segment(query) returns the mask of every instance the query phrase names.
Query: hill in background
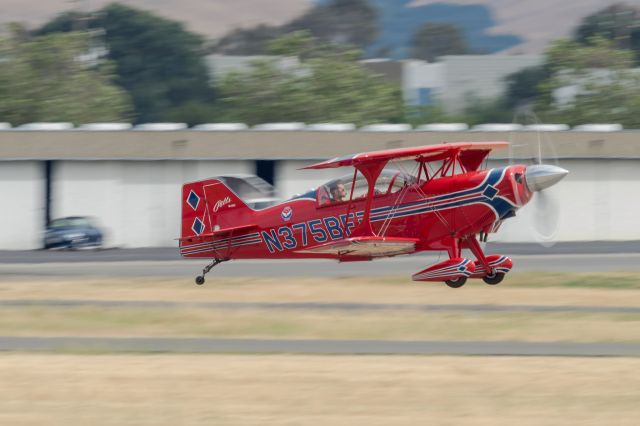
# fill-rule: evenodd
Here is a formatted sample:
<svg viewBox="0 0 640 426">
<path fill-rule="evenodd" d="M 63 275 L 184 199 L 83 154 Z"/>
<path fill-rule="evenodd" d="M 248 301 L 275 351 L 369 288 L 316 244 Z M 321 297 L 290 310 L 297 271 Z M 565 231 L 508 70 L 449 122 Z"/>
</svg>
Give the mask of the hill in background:
<svg viewBox="0 0 640 426">
<path fill-rule="evenodd" d="M 366 49 L 369 56 L 381 56 L 376 53 L 383 51 L 388 52 L 386 56 L 398 59 L 410 57 L 410 47 L 412 37 L 420 25 L 426 22 L 439 23 L 451 23 L 463 30 L 470 48 L 479 53 L 493 53 L 509 49 L 522 43 L 524 39 L 515 35 L 493 35 L 487 32 L 496 25 L 492 16 L 492 12 L 487 6 L 479 4 L 469 5 L 461 5 L 445 3 L 436 3 L 417 6 L 412 6 L 413 0 L 370 0 L 373 5 L 378 8 L 380 24 L 380 33 L 376 41 Z"/>
<path fill-rule="evenodd" d="M 409 28 L 402 30 L 403 22 L 410 26 L 417 25 L 412 20 L 406 21 L 408 14 L 422 15 L 424 10 L 430 10 L 441 21 L 455 22 L 459 18 L 465 22 L 464 26 L 471 38 L 471 44 L 475 49 L 492 52 L 504 49 L 511 53 L 541 53 L 550 41 L 570 34 L 582 18 L 616 2 L 612 0 L 568 0 L 561 2 L 553 0 L 520 1 L 506 0 L 370 0 L 376 5 L 383 4 L 384 12 L 381 44 L 371 47 L 374 49 L 387 43 L 395 43 L 406 38 Z M 314 4 L 312 0 L 142 0 L 120 0 L 124 4 L 151 11 L 156 14 L 183 22 L 188 29 L 211 39 L 219 38 L 234 28 L 246 28 L 261 24 L 274 25 L 285 24 L 309 9 Z M 57 14 L 73 9 L 80 11 L 94 11 L 113 1 L 110 0 L 42 1 L 0 0 L 3 10 L 1 22 L 23 22 L 32 27 L 38 26 L 53 18 Z M 625 0 L 627 4 L 640 6 L 640 0 Z"/>
<path fill-rule="evenodd" d="M 513 34 L 523 38 L 523 43 L 508 49 L 507 53 L 514 53 L 531 54 L 542 53 L 553 40 L 571 35 L 583 18 L 613 4 L 620 3 L 636 6 L 640 6 L 640 0 L 567 0 L 563 1 L 549 0 L 532 0 L 526 1 L 516 0 L 414 0 L 411 6 L 417 6 L 438 3 L 443 3 L 463 5 L 484 5 L 492 11 L 496 26 L 490 29 L 490 34 Z"/>
<path fill-rule="evenodd" d="M 249 27 L 260 24 L 281 25 L 300 15 L 313 6 L 312 0 L 150 0 L 62 0 L 37 2 L 28 0 L 0 0 L 2 11 L 0 22 L 25 22 L 31 27 L 39 26 L 52 19 L 58 14 L 72 10 L 83 12 L 94 11 L 114 2 L 149 11 L 160 16 L 182 22 L 189 30 L 200 34 L 208 38 L 214 39 L 222 36 L 234 28 Z"/>
</svg>

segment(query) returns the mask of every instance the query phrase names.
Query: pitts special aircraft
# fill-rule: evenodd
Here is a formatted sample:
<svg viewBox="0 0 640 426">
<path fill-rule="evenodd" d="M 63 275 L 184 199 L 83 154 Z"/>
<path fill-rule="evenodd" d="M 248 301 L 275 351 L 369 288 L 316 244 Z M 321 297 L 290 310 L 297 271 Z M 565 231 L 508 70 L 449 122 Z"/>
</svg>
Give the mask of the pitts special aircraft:
<svg viewBox="0 0 640 426">
<path fill-rule="evenodd" d="M 482 279 L 488 284 L 498 284 L 512 268 L 512 261 L 505 255 L 485 255 L 480 244 L 489 234 L 497 231 L 503 221 L 511 217 L 532 198 L 534 192 L 547 188 L 562 179 L 569 172 L 559 167 L 548 165 L 513 165 L 481 171 L 481 166 L 492 149 L 507 147 L 508 142 L 462 142 L 378 151 L 340 157 L 309 166 L 304 169 L 321 169 L 351 166 L 355 168 L 354 173 L 278 204 L 258 210 L 252 209 L 220 179 L 215 178 L 184 184 L 182 191 L 182 224 L 180 250 L 182 257 L 213 259 L 196 278 L 196 284 L 204 284 L 206 274 L 219 263 L 234 259 L 251 259 L 332 258 L 342 262 L 363 261 L 430 250 L 447 251 L 449 259 L 431 266 L 413 275 L 413 281 L 440 281 L 453 288 L 462 287 L 469 277 Z M 417 176 L 398 170 L 385 169 L 388 162 L 417 161 Z M 476 260 L 462 257 L 462 249 L 469 249 Z"/>
</svg>

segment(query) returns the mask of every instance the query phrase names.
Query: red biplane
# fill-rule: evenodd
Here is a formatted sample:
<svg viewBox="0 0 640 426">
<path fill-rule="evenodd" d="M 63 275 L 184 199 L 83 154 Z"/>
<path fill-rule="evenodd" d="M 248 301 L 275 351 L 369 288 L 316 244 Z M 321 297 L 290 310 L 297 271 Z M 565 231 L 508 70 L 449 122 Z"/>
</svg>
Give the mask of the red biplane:
<svg viewBox="0 0 640 426">
<path fill-rule="evenodd" d="M 234 259 L 332 258 L 341 261 L 363 261 L 430 250 L 447 251 L 449 259 L 429 267 L 413 275 L 414 281 L 441 281 L 454 288 L 460 287 L 470 278 L 481 278 L 488 284 L 498 284 L 512 268 L 512 261 L 505 255 L 485 255 L 480 244 L 489 234 L 497 231 L 503 221 L 511 217 L 532 198 L 533 193 L 553 185 L 569 173 L 560 167 L 547 165 L 514 165 L 486 170 L 481 167 L 492 149 L 507 147 L 507 142 L 445 144 L 378 151 L 340 157 L 309 166 L 304 169 L 321 169 L 352 166 L 355 172 L 281 203 L 258 210 L 251 208 L 220 179 L 215 178 L 184 184 L 182 192 L 182 224 L 180 250 L 182 257 L 213 259 L 196 279 L 196 284 L 204 284 L 206 274 L 219 263 Z M 415 160 L 416 173 L 405 173 L 402 163 Z M 476 259 L 469 259 L 462 256 L 462 249 L 469 249 Z M 399 170 L 386 168 L 391 161 L 398 164 Z"/>
</svg>

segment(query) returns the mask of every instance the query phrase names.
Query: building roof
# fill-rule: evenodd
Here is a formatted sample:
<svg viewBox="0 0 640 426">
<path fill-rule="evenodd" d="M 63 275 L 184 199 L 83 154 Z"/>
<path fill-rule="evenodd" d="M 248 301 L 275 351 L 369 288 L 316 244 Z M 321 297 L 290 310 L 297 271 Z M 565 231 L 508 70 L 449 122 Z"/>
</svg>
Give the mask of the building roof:
<svg viewBox="0 0 640 426">
<path fill-rule="evenodd" d="M 640 159 L 640 131 L 600 132 L 562 131 L 541 134 L 535 131 L 506 132 L 476 131 L 427 132 L 421 131 L 382 132 L 362 131 L 263 131 L 251 130 L 229 131 L 196 131 L 187 129 L 178 131 L 149 131 L 133 130 L 111 131 L 66 130 L 48 131 L 0 131 L 0 160 L 166 160 L 281 159 L 321 160 L 351 153 L 452 142 L 506 140 L 514 144 L 512 149 L 493 153 L 491 158 L 508 158 L 511 151 L 514 158 L 531 158 L 536 156 L 539 140 L 544 155 L 561 158 L 595 158 Z"/>
</svg>

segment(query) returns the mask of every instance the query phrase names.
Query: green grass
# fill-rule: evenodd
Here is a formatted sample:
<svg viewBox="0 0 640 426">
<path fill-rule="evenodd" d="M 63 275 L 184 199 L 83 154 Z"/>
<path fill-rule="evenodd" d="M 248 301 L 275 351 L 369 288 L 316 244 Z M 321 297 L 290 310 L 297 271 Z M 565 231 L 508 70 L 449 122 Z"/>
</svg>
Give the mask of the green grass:
<svg viewBox="0 0 640 426">
<path fill-rule="evenodd" d="M 579 288 L 618 289 L 640 289 L 640 274 L 636 273 L 613 272 L 611 273 L 587 273 L 583 274 L 571 273 L 537 273 L 517 274 L 512 277 L 507 277 L 512 281 L 514 286 L 529 287 L 556 287 Z"/>
<path fill-rule="evenodd" d="M 640 273 L 628 272 L 594 273 L 565 273 L 531 272 L 524 273 L 512 272 L 506 276 L 504 280 L 500 285 L 523 288 L 536 287 L 590 288 L 605 289 L 640 289 Z M 406 277 L 381 277 L 369 279 L 369 283 L 373 285 L 387 284 L 405 284 L 411 279 Z M 476 283 L 482 285 L 482 280 L 468 280 L 467 285 Z"/>
<path fill-rule="evenodd" d="M 405 310 L 360 310 L 356 311 L 272 310 L 256 309 L 244 310 L 210 309 L 179 307 L 169 309 L 130 307 L 65 307 L 34 306 L 26 309 L 14 307 L 4 309 L 0 322 L 0 335 L 29 336 L 68 336 L 159 337 L 177 336 L 186 337 L 267 338 L 430 340 L 513 340 L 517 341 L 640 342 L 640 314 L 565 312 L 556 313 L 533 312 L 476 312 L 462 311 L 428 312 Z"/>
</svg>

